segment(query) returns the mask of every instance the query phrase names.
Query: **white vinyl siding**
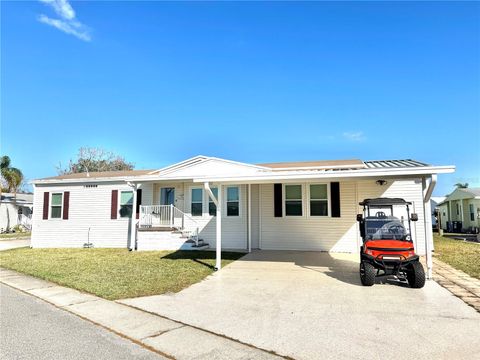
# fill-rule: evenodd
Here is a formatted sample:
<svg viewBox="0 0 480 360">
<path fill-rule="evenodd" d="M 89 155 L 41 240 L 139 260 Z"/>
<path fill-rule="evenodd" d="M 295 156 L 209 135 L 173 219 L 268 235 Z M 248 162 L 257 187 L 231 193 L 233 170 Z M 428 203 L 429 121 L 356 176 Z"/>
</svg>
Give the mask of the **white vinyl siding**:
<svg viewBox="0 0 480 360">
<path fill-rule="evenodd" d="M 361 244 L 356 218 L 356 214 L 361 212 L 361 207 L 357 204 L 365 198 L 384 197 L 399 197 L 413 202 L 412 211 L 418 213 L 419 221 L 412 224 L 412 234 L 415 246 L 419 254 L 423 255 L 425 251 L 425 239 L 422 186 L 421 180 L 389 180 L 388 185 L 380 186 L 373 180 L 345 181 L 340 182 L 340 201 L 341 217 L 335 218 L 324 216 L 294 216 L 274 217 L 273 196 L 273 184 L 266 184 L 260 185 L 260 205 L 261 213 L 260 220 L 261 224 L 260 231 L 260 248 L 272 250 L 301 250 L 306 251 L 310 250 L 340 252 L 358 252 Z"/>
<path fill-rule="evenodd" d="M 84 188 L 84 183 L 65 185 L 54 185 L 46 186 L 37 184 L 34 188 L 34 208 L 38 210 L 33 212 L 32 217 L 33 225 L 31 245 L 36 248 L 45 247 L 55 248 L 64 247 L 82 247 L 88 240 L 97 248 L 126 248 L 130 234 L 129 229 L 130 218 L 111 219 L 111 198 L 112 190 L 125 191 L 132 190 L 124 181 L 115 183 L 101 183 L 96 187 Z M 69 212 L 69 221 L 47 221 L 42 219 L 43 195 L 45 191 L 52 193 L 62 193 L 66 191 L 70 191 Z M 142 205 L 151 205 L 153 188 L 151 184 L 140 185 L 142 192 Z"/>
<path fill-rule="evenodd" d="M 239 210 L 240 216 L 227 216 L 226 212 L 227 186 L 223 186 L 222 201 L 223 205 L 222 214 L 222 248 L 227 249 L 247 249 L 247 221 L 248 217 L 242 214 L 246 214 L 247 199 L 246 198 L 246 185 L 230 185 L 239 188 Z M 216 247 L 216 216 L 210 216 L 208 209 L 208 195 L 205 190 L 203 193 L 203 201 L 204 207 L 203 212 L 203 216 L 193 217 L 193 219 L 199 227 L 199 237 L 209 244 L 211 249 Z M 196 187 L 191 183 L 184 183 L 185 189 L 185 203 L 190 205 L 191 199 L 191 189 Z M 192 215 L 188 207 L 187 215 Z"/>
</svg>

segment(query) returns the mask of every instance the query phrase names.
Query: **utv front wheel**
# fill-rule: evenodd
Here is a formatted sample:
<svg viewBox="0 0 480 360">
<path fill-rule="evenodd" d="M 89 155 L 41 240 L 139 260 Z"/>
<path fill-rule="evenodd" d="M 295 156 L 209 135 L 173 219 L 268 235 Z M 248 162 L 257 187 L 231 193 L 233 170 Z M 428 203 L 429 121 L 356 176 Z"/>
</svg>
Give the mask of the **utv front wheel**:
<svg viewBox="0 0 480 360">
<path fill-rule="evenodd" d="M 425 273 L 423 267 L 420 262 L 417 261 L 412 263 L 409 270 L 407 272 L 407 280 L 409 284 L 412 288 L 422 288 L 425 284 Z"/>
<path fill-rule="evenodd" d="M 362 285 L 366 286 L 370 286 L 374 285 L 375 281 L 376 274 L 377 272 L 374 266 L 368 262 L 362 261 L 360 264 L 360 276 Z"/>
</svg>

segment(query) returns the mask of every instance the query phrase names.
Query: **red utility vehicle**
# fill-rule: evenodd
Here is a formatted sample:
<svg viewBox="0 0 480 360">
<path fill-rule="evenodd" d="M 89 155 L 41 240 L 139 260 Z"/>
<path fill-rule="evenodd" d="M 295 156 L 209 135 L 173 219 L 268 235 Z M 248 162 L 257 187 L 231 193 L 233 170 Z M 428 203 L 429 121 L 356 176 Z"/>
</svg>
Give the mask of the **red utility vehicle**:
<svg viewBox="0 0 480 360">
<path fill-rule="evenodd" d="M 360 269 L 360 276 L 363 286 L 372 286 L 377 276 L 393 276 L 402 281 L 406 281 L 413 288 L 422 288 L 425 283 L 425 275 L 424 270 L 415 251 L 411 235 L 411 221 L 418 221 L 418 216 L 414 213 L 410 214 L 410 207 L 411 203 L 399 198 L 378 198 L 374 199 L 366 199 L 359 204 L 363 207 L 363 214 L 358 214 L 356 219 L 359 223 L 361 236 L 363 240 L 363 244 L 360 249 L 361 258 Z"/>
</svg>

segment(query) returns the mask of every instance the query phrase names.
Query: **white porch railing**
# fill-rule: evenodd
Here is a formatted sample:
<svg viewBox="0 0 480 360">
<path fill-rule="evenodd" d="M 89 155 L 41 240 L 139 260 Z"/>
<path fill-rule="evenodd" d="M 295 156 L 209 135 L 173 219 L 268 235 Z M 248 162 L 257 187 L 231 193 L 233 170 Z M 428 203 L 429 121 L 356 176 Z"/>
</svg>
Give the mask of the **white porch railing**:
<svg viewBox="0 0 480 360">
<path fill-rule="evenodd" d="M 176 229 L 189 236 L 198 246 L 198 239 L 199 227 L 197 222 L 191 217 L 179 209 L 172 205 L 140 205 L 139 224 L 139 228 L 145 228 L 164 227 Z"/>
<path fill-rule="evenodd" d="M 31 230 L 32 228 L 32 221 L 31 216 L 28 216 L 23 214 L 19 214 L 18 217 L 18 224 L 23 226 L 24 227 L 28 230 Z"/>
</svg>

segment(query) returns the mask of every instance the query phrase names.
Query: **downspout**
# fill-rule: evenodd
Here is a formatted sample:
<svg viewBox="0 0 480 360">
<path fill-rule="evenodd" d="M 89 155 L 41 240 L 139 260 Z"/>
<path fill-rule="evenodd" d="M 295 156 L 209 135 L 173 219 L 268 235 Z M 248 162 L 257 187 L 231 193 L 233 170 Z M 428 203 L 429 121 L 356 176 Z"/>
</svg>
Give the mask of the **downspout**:
<svg viewBox="0 0 480 360">
<path fill-rule="evenodd" d="M 132 213 L 131 217 L 130 238 L 129 250 L 131 251 L 135 250 L 136 238 L 136 221 L 137 189 L 137 184 L 133 183 L 127 182 L 128 186 L 132 187 L 133 195 Z"/>
<path fill-rule="evenodd" d="M 425 239 L 425 247 L 427 267 L 427 278 L 432 280 L 432 270 L 433 266 L 432 255 L 432 248 L 431 246 L 433 241 L 432 226 L 427 226 L 431 221 L 431 215 L 429 212 L 427 215 L 426 207 L 429 202 L 434 189 L 437 182 L 437 175 L 432 173 L 428 187 L 426 189 L 426 180 L 424 177 L 422 180 L 422 187 L 425 192 L 423 202 L 424 223 Z M 430 208 L 430 206 L 427 207 Z"/>
</svg>

